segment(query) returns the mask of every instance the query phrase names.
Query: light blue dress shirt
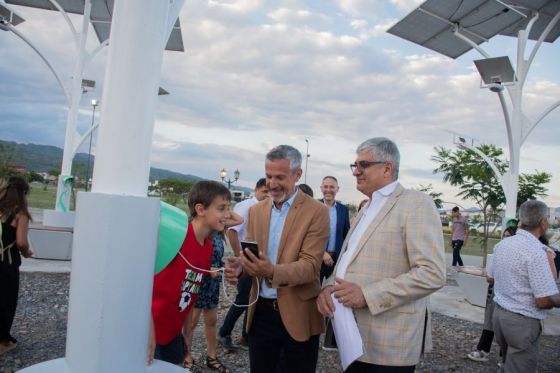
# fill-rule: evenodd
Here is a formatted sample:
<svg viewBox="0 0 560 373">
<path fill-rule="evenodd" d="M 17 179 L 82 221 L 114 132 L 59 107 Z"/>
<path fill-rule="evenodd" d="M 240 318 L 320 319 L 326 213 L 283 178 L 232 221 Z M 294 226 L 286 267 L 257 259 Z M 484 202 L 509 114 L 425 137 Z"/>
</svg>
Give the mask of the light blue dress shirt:
<svg viewBox="0 0 560 373">
<path fill-rule="evenodd" d="M 328 244 L 326 250 L 326 251 L 330 253 L 334 253 L 335 251 L 336 235 L 337 215 L 336 202 L 335 202 L 332 207 L 329 208 L 330 231 Z"/>
<path fill-rule="evenodd" d="M 296 192 L 285 202 L 282 205 L 281 209 L 277 209 L 272 200 L 272 209 L 269 227 L 269 231 L 267 255 L 272 264 L 276 264 L 278 253 L 278 249 L 286 217 L 291 206 L 299 190 L 296 187 Z M 273 299 L 277 299 L 277 290 L 273 288 L 268 287 L 265 280 L 261 280 L 260 295 L 265 298 Z"/>
</svg>

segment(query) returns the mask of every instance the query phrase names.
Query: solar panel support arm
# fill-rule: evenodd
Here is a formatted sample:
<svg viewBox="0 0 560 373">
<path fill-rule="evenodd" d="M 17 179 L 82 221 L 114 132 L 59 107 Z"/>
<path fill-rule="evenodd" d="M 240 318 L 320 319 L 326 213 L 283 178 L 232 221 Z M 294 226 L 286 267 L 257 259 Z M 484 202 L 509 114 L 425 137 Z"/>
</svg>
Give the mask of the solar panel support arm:
<svg viewBox="0 0 560 373">
<path fill-rule="evenodd" d="M 99 122 L 91 126 L 90 127 L 83 135 L 77 134 L 79 136 L 75 137 L 79 140 L 77 140 L 73 150 L 74 155 L 76 153 L 78 149 L 89 136 L 99 127 Z"/>
<path fill-rule="evenodd" d="M 526 133 L 524 133 L 522 137 L 521 144 L 523 144 L 526 139 L 535 127 L 549 114 L 555 109 L 560 106 L 560 100 L 554 103 L 546 109 L 543 112 L 534 122 L 527 130 Z"/>
<path fill-rule="evenodd" d="M 56 0 L 49 0 L 50 3 L 58 10 L 65 20 L 72 34 L 76 51 L 79 47 L 79 43 L 78 34 L 74 26 L 67 13 L 60 5 Z"/>
<path fill-rule="evenodd" d="M 461 28 L 459 24 L 454 24 L 454 30 L 453 32 L 455 36 L 464 41 L 475 49 L 483 56 L 486 58 L 491 58 L 491 56 L 481 47 L 473 41 L 466 36 L 461 33 L 460 31 L 468 31 L 466 30 Z M 486 41 L 488 41 L 486 39 L 482 38 Z"/>
<path fill-rule="evenodd" d="M 106 40 L 99 44 L 92 52 L 87 54 L 86 57 L 85 64 L 83 65 L 87 66 L 96 55 L 105 47 L 109 44 L 110 39 L 106 39 Z"/>
<path fill-rule="evenodd" d="M 17 30 L 14 26 L 10 24 L 6 24 L 5 27 L 12 32 L 21 39 L 33 49 L 45 63 L 54 76 L 62 90 L 65 96 L 68 106 L 72 105 L 71 104 L 71 98 L 68 89 L 64 84 L 60 76 L 56 70 L 42 53 L 27 37 Z"/>
<path fill-rule="evenodd" d="M 461 141 L 461 142 L 457 144 L 458 148 L 467 149 L 472 151 L 483 159 L 493 171 L 497 179 L 500 183 L 505 194 L 507 193 L 508 185 L 504 181 L 504 176 L 499 170 L 494 162 L 485 154 L 473 145 L 471 145 L 466 142 Z"/>
<path fill-rule="evenodd" d="M 466 33 L 467 33 L 486 42 L 490 41 L 486 38 L 476 33 L 466 29 L 461 28 L 460 24 L 452 22 L 427 10 L 422 8 L 423 7 L 419 7 L 418 10 L 445 23 L 446 23 L 451 26 L 456 30 L 460 29 Z"/>
<path fill-rule="evenodd" d="M 516 9 L 515 7 L 500 0 L 494 0 L 498 3 L 509 9 L 525 18 L 528 16 L 524 13 Z"/>
<path fill-rule="evenodd" d="M 534 46 L 528 60 L 526 64 L 527 70 L 532 63 L 536 54 L 542 43 L 554 27 L 559 20 L 560 18 L 560 12 L 558 12 L 552 19 L 546 27 L 545 29 Z M 538 17 L 538 13 L 534 18 L 536 22 L 536 17 Z M 524 74 L 523 79 L 525 79 L 526 75 L 527 74 Z M 527 33 L 526 38 L 529 34 Z"/>
</svg>

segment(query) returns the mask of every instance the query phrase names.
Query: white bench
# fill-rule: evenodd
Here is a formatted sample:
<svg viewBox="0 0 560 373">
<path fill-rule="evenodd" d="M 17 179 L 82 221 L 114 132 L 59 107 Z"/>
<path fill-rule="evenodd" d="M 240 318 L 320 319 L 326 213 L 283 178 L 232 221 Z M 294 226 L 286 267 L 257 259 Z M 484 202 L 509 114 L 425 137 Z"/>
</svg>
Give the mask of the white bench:
<svg viewBox="0 0 560 373">
<path fill-rule="evenodd" d="M 465 295 L 466 300 L 473 305 L 481 307 L 486 307 L 486 301 L 488 284 L 486 280 L 486 274 L 483 268 L 471 266 L 465 266 L 463 267 L 459 267 L 457 275 L 457 283 Z"/>
<path fill-rule="evenodd" d="M 47 226 L 40 224 L 31 224 L 29 228 L 28 235 L 29 242 L 34 252 L 34 257 L 40 259 L 71 260 L 72 252 L 73 228 Z"/>
</svg>

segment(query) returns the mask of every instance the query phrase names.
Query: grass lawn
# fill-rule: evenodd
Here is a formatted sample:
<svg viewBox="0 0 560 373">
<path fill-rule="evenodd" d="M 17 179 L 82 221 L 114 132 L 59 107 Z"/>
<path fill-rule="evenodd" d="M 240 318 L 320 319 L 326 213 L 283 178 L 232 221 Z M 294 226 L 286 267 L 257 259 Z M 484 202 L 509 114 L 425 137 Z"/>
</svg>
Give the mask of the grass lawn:
<svg viewBox="0 0 560 373">
<path fill-rule="evenodd" d="M 56 191 L 56 186 L 52 185 L 47 185 L 46 187 L 42 184 L 31 184 L 31 190 L 28 196 L 29 207 L 45 209 L 52 209 L 55 207 Z M 483 256 L 480 238 L 471 233 L 468 240 L 467 245 L 462 248 L 461 253 L 467 255 Z M 452 251 L 450 243 L 450 234 L 444 232 L 445 251 L 451 253 Z M 494 246 L 499 240 L 491 237 L 488 244 L 488 252 L 491 253 Z M 177 207 L 185 211 L 189 211 L 182 198 L 177 202 Z"/>
<path fill-rule="evenodd" d="M 28 203 L 29 207 L 39 208 L 44 209 L 54 209 L 55 205 L 56 195 L 56 186 L 52 185 L 46 185 L 38 183 L 33 183 L 30 185 L 31 189 L 28 195 Z"/>
<path fill-rule="evenodd" d="M 467 241 L 467 245 L 461 249 L 461 254 L 468 255 L 483 256 L 482 239 L 481 237 L 475 236 L 471 233 Z M 450 240 L 451 235 L 444 233 L 444 237 L 445 251 L 451 253 L 452 251 Z M 493 238 L 489 238 L 488 243 L 488 253 L 492 253 L 494 247 L 500 240 Z"/>
</svg>

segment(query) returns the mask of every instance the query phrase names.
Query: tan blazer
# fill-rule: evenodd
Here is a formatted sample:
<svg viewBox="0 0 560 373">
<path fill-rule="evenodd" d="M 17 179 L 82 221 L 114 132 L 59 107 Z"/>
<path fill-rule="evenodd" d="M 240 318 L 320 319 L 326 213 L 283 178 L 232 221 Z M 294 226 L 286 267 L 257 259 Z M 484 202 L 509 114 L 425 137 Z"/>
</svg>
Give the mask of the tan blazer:
<svg viewBox="0 0 560 373">
<path fill-rule="evenodd" d="M 444 286 L 446 277 L 442 228 L 438 213 L 432 199 L 427 195 L 417 191 L 405 189 L 399 184 L 363 235 L 347 268 L 345 279 L 356 283 L 362 288 L 368 307 L 353 310 L 363 340 L 365 353 L 359 360 L 368 363 L 393 366 L 403 366 L 416 365 L 423 351 L 431 350 L 431 328 L 428 304 L 428 295 Z M 346 252 L 349 238 L 357 225 L 353 224 L 343 245 L 342 253 Z M 334 274 L 327 281 L 325 286 L 334 282 Z"/>
<path fill-rule="evenodd" d="M 329 215 L 327 207 L 299 190 L 287 214 L 280 241 L 272 281 L 272 287 L 277 289 L 278 304 L 283 324 L 292 338 L 298 341 L 307 341 L 311 336 L 320 334 L 323 330 L 323 320 L 316 306 L 316 299 L 321 290 L 319 282 L 319 273 L 321 266 L 323 254 L 329 238 Z M 272 208 L 270 199 L 266 199 L 250 208 L 247 229 L 247 239 L 257 241 L 260 249 L 267 252 L 269 228 Z M 255 304 L 248 309 L 247 330 L 250 332 L 255 306 Z M 251 292 L 251 301 L 258 296 L 255 278 Z M 270 258 L 273 263 L 275 258 Z"/>
</svg>

